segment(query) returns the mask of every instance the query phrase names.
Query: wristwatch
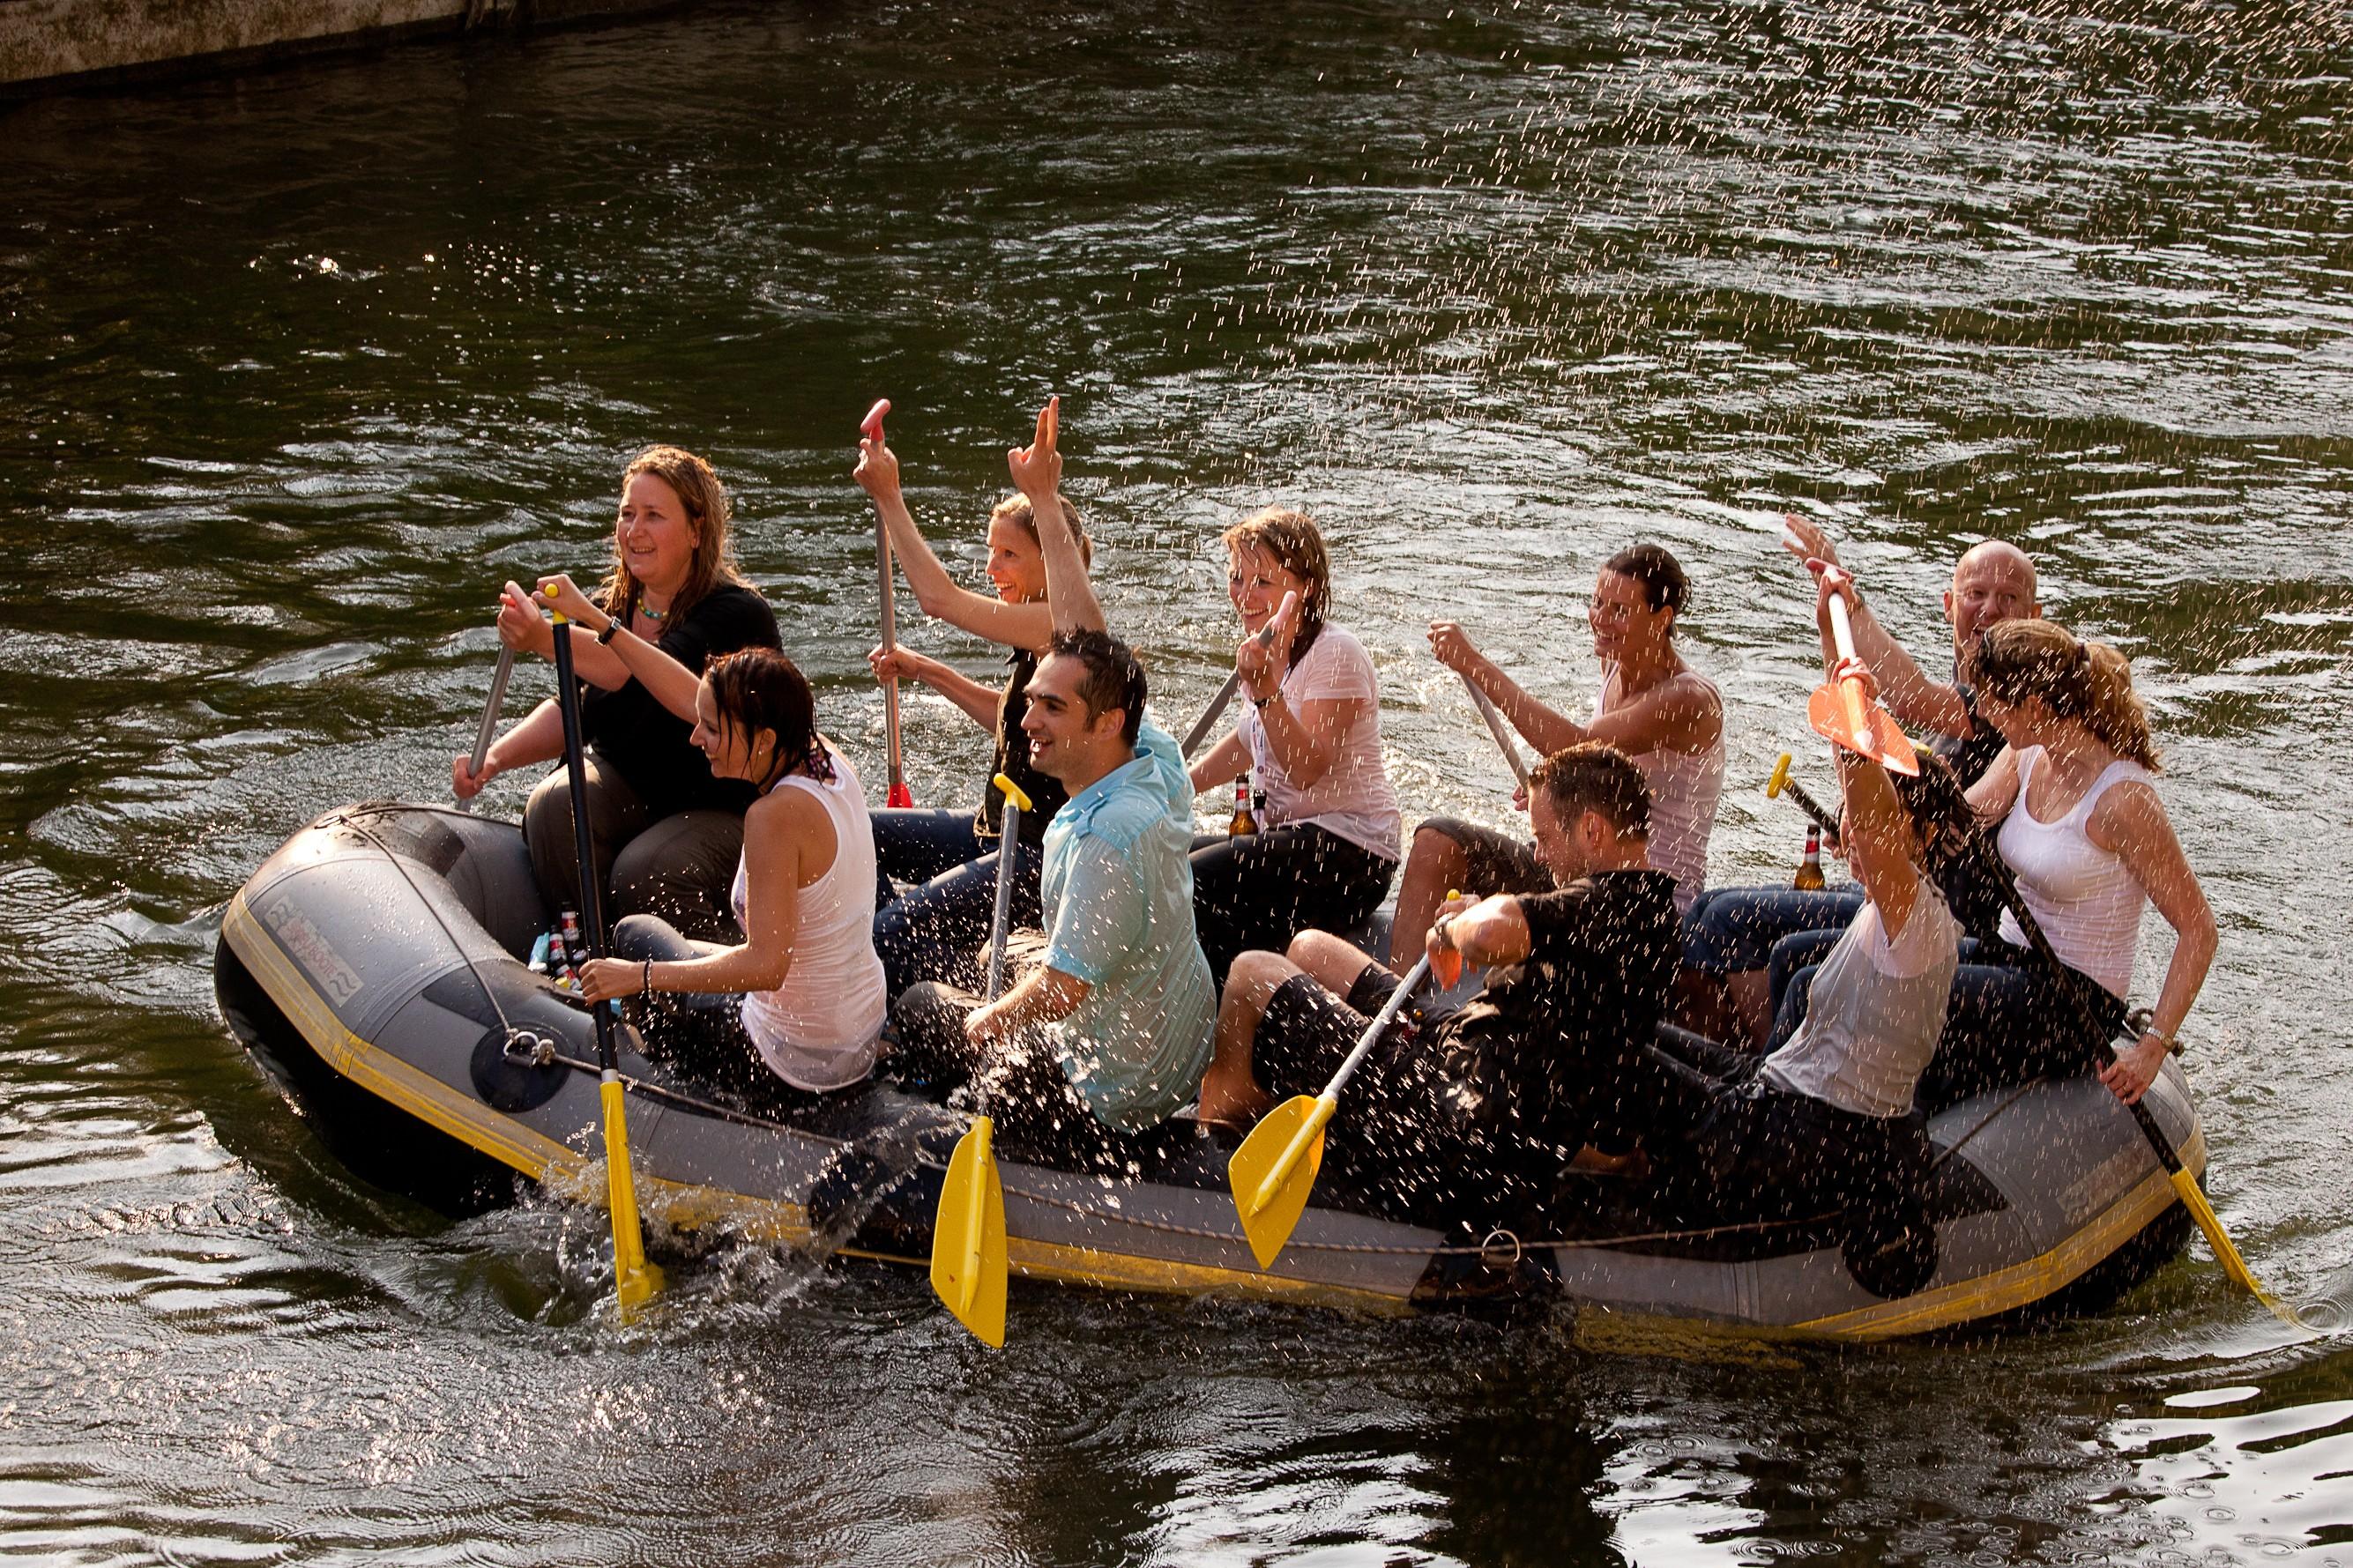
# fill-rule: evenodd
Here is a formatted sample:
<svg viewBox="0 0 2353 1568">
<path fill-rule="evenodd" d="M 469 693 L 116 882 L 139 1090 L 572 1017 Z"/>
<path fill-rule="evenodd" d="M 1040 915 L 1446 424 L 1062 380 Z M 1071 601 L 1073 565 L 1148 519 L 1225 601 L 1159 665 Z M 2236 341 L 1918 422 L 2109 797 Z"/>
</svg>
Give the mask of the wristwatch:
<svg viewBox="0 0 2353 1568">
<path fill-rule="evenodd" d="M 622 629 L 622 620 L 617 616 L 608 616 L 607 625 L 595 635 L 594 641 L 599 646 L 608 646 L 618 631 Z"/>
</svg>

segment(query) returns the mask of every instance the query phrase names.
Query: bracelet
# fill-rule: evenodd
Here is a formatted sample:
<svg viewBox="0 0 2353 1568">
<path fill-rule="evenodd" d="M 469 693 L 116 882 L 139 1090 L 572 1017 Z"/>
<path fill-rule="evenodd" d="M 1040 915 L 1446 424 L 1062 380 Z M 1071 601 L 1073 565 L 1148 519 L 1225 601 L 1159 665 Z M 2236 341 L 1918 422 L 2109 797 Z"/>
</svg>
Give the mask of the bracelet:
<svg viewBox="0 0 2353 1568">
<path fill-rule="evenodd" d="M 640 998 L 649 1001 L 653 994 L 650 980 L 650 972 L 651 959 L 642 961 Z"/>
<path fill-rule="evenodd" d="M 609 646 L 617 633 L 625 628 L 619 617 L 616 616 L 608 616 L 607 625 L 595 635 L 594 641 L 599 646 Z"/>
</svg>

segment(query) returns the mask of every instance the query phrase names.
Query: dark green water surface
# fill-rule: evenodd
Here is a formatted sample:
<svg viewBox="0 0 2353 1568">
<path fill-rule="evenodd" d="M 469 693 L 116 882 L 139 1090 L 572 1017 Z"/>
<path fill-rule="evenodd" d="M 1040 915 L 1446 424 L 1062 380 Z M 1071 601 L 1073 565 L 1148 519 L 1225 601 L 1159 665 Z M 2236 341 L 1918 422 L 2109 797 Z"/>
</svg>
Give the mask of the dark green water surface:
<svg viewBox="0 0 2353 1568">
<path fill-rule="evenodd" d="M 2131 651 L 2168 754 L 2166 798 L 2221 918 L 2223 949 L 2186 1033 L 2224 1219 L 2284 1294 L 2347 1301 L 2353 700 L 2353 29 L 2334 6 L 1789 3 L 1473 7 L 1122 0 L 1096 7 L 719 5 L 602 30 L 406 50 L 209 84 L 0 110 L 0 1555 L 78 1563 L 1749 1563 L 2353 1562 L 2353 1355 L 2281 1329 L 2192 1252 L 2107 1313 L 2032 1337 L 1757 1358 L 1600 1346 L 1567 1310 L 1505 1327 L 1020 1289 L 1002 1354 L 967 1342 L 914 1278 L 729 1247 L 685 1266 L 661 1314 L 623 1332 L 599 1293 L 599 1218 L 544 1198 L 454 1226 L 355 1181 L 271 1089 L 213 1014 L 208 967 L 222 904 L 287 832 L 356 796 L 440 797 L 488 682 L 497 580 L 600 561 L 620 463 L 653 438 L 707 452 L 737 494 L 743 557 L 869 778 L 880 774 L 870 512 L 847 478 L 857 416 L 886 392 L 918 517 L 967 569 L 1010 444 L 1050 389 L 1065 395 L 1072 489 L 1095 521 L 1107 600 L 1181 720 L 1229 658 L 1216 530 L 1271 500 L 1310 506 L 1335 541 L 1338 609 L 1381 665 L 1390 764 L 1409 813 L 1508 817 L 1505 774 L 1420 629 L 1459 616 L 1547 696 L 1585 705 L 1597 680 L 1580 606 L 1598 561 L 1637 536 L 1668 542 L 1694 573 L 1691 654 L 1725 689 L 1732 765 L 1712 879 L 1786 878 L 1801 826 L 1757 788 L 1778 750 L 1805 746 L 1810 601 L 1769 532 L 1783 506 L 1831 519 L 1887 619 L 1931 656 L 1951 556 L 1986 532 L 2034 552 L 2052 612 Z M 987 754 L 977 729 L 920 700 L 908 731 L 919 800 L 968 802 Z M 919 627 L 910 640 L 980 668 L 974 644 Z M 2152 918 L 2139 971 L 2150 992 L 2171 942 Z"/>
</svg>

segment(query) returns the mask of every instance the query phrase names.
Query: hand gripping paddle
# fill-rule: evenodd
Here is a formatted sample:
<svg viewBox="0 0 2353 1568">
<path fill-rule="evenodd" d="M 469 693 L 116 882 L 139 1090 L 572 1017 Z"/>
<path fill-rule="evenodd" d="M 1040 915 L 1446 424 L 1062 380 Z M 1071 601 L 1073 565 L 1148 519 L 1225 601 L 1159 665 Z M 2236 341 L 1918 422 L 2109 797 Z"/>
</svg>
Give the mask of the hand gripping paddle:
<svg viewBox="0 0 2353 1568">
<path fill-rule="evenodd" d="M 935 1219 L 930 1279 L 935 1293 L 974 1336 L 992 1347 L 1002 1347 L 1005 1330 L 1008 1260 L 1001 1182 L 993 1154 L 993 1121 L 987 1113 L 983 1075 L 976 1074 L 972 1084 L 976 1114 L 955 1147 L 944 1180 Z M 1032 806 L 1029 797 L 1007 776 L 999 773 L 992 781 L 1004 797 L 997 885 L 986 988 L 987 1001 L 996 1001 L 1001 989 L 1008 927 L 1012 867 L 1017 857 L 1020 815 Z"/>
<path fill-rule="evenodd" d="M 1232 671 L 1185 737 L 1180 749 L 1183 757 L 1189 761 L 1230 704 L 1240 684 L 1240 670 Z M 1253 637 L 1261 647 L 1271 643 L 1276 626 L 1294 612 L 1297 597 L 1295 592 L 1287 591 L 1274 614 Z"/>
</svg>

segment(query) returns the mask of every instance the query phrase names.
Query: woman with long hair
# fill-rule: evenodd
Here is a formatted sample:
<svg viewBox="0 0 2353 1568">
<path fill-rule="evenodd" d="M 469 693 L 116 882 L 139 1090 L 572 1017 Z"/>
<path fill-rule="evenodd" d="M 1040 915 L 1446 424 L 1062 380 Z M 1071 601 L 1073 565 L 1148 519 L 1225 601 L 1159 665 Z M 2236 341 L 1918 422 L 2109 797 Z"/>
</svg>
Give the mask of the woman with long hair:
<svg viewBox="0 0 2353 1568">
<path fill-rule="evenodd" d="M 725 882 L 741 850 L 743 813 L 753 797 L 749 784 L 713 776 L 703 752 L 692 743 L 692 676 L 714 657 L 747 647 L 780 647 L 775 614 L 737 569 L 730 544 L 729 497 L 707 461 L 677 447 L 655 446 L 641 451 L 625 468 L 607 574 L 596 599 L 595 623 L 613 629 L 575 641 L 591 836 L 597 873 L 611 888 L 613 913 L 656 912 L 699 937 L 731 932 Z M 542 893 L 554 907 L 578 909 L 580 901 L 569 780 L 560 766 L 534 787 L 523 815 L 526 840 Z M 453 762 L 453 787 L 464 800 L 501 773 L 563 756 L 562 715 L 551 698 L 495 741 L 477 774 L 464 754 Z M 507 647 L 553 659 L 553 632 L 538 603 L 510 582 L 501 596 L 497 626 Z M 637 642 L 687 669 L 687 682 L 665 699 L 638 679 L 616 639 Z"/>
<path fill-rule="evenodd" d="M 1591 740 L 1606 742 L 1628 754 L 1653 790 L 1651 864 L 1675 878 L 1677 910 L 1686 910 L 1704 883 L 1707 853 L 1725 766 L 1722 699 L 1715 686 L 1683 658 L 1673 639 L 1691 590 L 1676 557 L 1662 546 L 1645 542 L 1620 550 L 1600 566 L 1587 616 L 1604 679 L 1591 715 L 1582 725 L 1538 700 L 1474 647 L 1458 622 L 1431 622 L 1429 637 L 1439 662 L 1474 684 L 1541 756 Z M 1530 843 L 1461 819 L 1435 817 L 1418 826 L 1399 888 L 1390 955 L 1408 955 L 1451 889 L 1486 894 L 1535 892 L 1550 888 L 1549 876 Z"/>
<path fill-rule="evenodd" d="M 717 658 L 698 679 L 659 650 L 643 644 L 633 662 L 668 690 L 688 682 L 697 716 L 692 736 L 716 776 L 741 782 L 754 791 L 729 900 L 744 940 L 729 946 L 692 940 L 659 917 L 636 913 L 617 922 L 610 957 L 583 966 L 583 993 L 593 1003 L 635 997 L 649 1050 L 701 1079 L 729 1089 L 778 1094 L 777 1081 L 808 1097 L 854 1086 L 871 1073 L 886 1015 L 883 973 L 871 937 L 872 841 L 861 784 L 850 763 L 817 730 L 810 685 L 782 652 L 751 648 Z M 557 577 L 558 608 L 594 627 L 602 617 L 566 579 Z"/>
<path fill-rule="evenodd" d="M 925 615 L 1004 647 L 1008 672 L 1001 689 L 990 687 L 942 661 L 901 647 L 870 653 L 869 664 L 878 679 L 910 679 L 928 686 L 992 735 L 993 753 L 976 809 L 896 808 L 872 813 L 879 874 L 875 936 L 894 996 L 915 984 L 934 980 L 975 990 L 980 983 L 976 953 L 988 936 L 995 893 L 1003 798 L 991 781 L 1002 773 L 1031 800 L 1013 851 L 1010 921 L 1016 929 L 1039 923 L 1040 845 L 1048 824 L 1067 797 L 1060 783 L 1033 768 L 1020 723 L 1028 710 L 1028 686 L 1053 635 L 1042 552 L 1032 502 L 1018 493 L 997 503 L 985 531 L 991 597 L 956 584 L 919 531 L 902 496 L 898 457 L 880 438 L 865 437 L 853 478 L 872 498 L 897 561 Z M 1086 562 L 1092 550 L 1077 510 L 1057 496 Z M 897 896 L 893 881 L 921 884 Z"/>
<path fill-rule="evenodd" d="M 1387 892 L 1397 868 L 1402 816 L 1381 754 L 1377 679 L 1369 655 L 1356 636 L 1330 621 L 1331 568 L 1321 530 L 1307 513 L 1271 506 L 1233 525 L 1220 538 L 1229 558 L 1229 591 L 1244 635 L 1235 658 L 1246 702 L 1236 726 L 1189 769 L 1197 794 L 1250 777 L 1266 797 L 1254 835 L 1198 838 L 1192 858 L 1197 930 L 1213 977 L 1221 984 L 1235 955 L 1250 948 L 1281 951 L 1303 929 L 1346 932 L 1366 921 Z M 1277 614 L 1287 595 L 1296 598 L 1289 617 Z"/>
<path fill-rule="evenodd" d="M 1954 1017 L 1938 1072 L 1947 1096 L 2045 1072 L 2079 1071 L 2092 1050 L 2105 1044 L 2132 986 L 2143 910 L 2153 904 L 2177 935 L 2174 951 L 2147 1024 L 2113 1062 L 2097 1058 L 2101 1080 L 2127 1103 L 2137 1100 L 2153 1080 L 2197 996 L 2219 943 L 2215 919 L 2154 786 L 2159 758 L 2126 658 L 2112 646 L 2084 640 L 2046 619 L 2003 622 L 1986 629 L 1976 663 L 1980 711 L 2009 743 L 1968 795 L 1982 818 L 2000 823 L 1996 842 L 2028 910 L 2072 976 L 2052 975 L 2031 953 L 2016 919 L 2003 915 L 2000 943 L 1981 943 L 1956 983 Z"/>
</svg>

